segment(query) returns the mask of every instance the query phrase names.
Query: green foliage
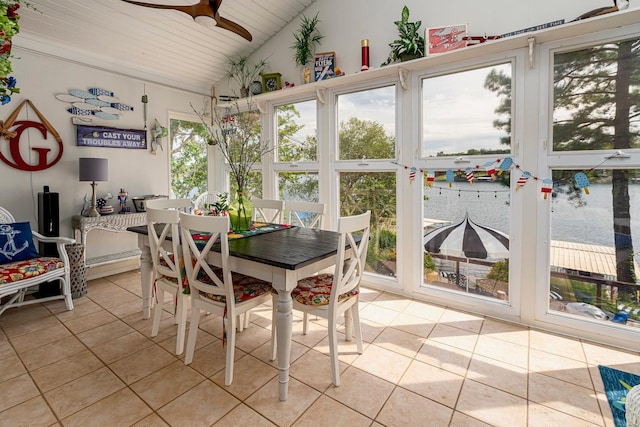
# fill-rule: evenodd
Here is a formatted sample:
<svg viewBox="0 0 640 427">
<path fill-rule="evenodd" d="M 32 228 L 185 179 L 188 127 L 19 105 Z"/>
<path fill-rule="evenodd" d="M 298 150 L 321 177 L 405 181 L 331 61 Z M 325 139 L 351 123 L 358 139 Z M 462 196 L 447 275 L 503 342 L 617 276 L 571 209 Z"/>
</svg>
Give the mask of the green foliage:
<svg viewBox="0 0 640 427">
<path fill-rule="evenodd" d="M 398 31 L 399 38 L 390 43 L 391 52 L 385 62 L 380 65 L 383 66 L 396 62 L 409 60 L 424 56 L 425 48 L 425 38 L 420 34 L 421 21 L 409 22 L 409 8 L 405 5 L 402 10 L 401 20 L 394 22 Z"/>
<path fill-rule="evenodd" d="M 272 150 L 267 141 L 261 141 L 261 129 L 260 114 L 248 100 L 247 109 L 241 110 L 239 104 L 235 103 L 233 109 L 229 108 L 223 111 L 214 108 L 213 117 L 211 124 L 203 113 L 193 109 L 206 129 L 208 144 L 216 147 L 224 157 L 230 169 L 230 175 L 236 186 L 237 190 L 242 192 L 249 196 L 246 192 L 250 183 L 250 175 L 255 164 L 260 162 L 263 156 Z"/>
<path fill-rule="evenodd" d="M 361 120 L 356 117 L 352 117 L 347 121 L 340 124 L 339 136 L 340 154 L 340 159 L 360 159 L 364 158 L 383 159 L 393 159 L 395 156 L 395 138 L 386 134 L 383 127 L 380 123 L 365 120 Z"/>
<path fill-rule="evenodd" d="M 304 141 L 299 141 L 292 137 L 305 127 L 295 121 L 300 118 L 300 114 L 293 103 L 281 106 L 277 106 L 277 120 L 278 138 L 277 151 L 278 161 L 285 162 L 310 161 L 314 162 L 317 161 L 317 138 L 314 131 L 314 136 L 307 136 Z"/>
<path fill-rule="evenodd" d="M 318 12 L 312 19 L 304 15 L 301 18 L 300 28 L 293 33 L 294 39 L 294 43 L 291 47 L 294 51 L 294 62 L 300 66 L 304 66 L 311 61 L 314 53 L 315 47 L 324 36 L 320 34 L 317 27 L 320 21 L 318 18 Z"/>
<path fill-rule="evenodd" d="M 511 138 L 511 97 L 512 91 L 511 76 L 508 76 L 501 71 L 499 72 L 494 69 L 492 69 L 485 79 L 484 87 L 497 95 L 500 100 L 500 105 L 494 110 L 498 117 L 493 122 L 493 126 L 497 129 L 505 131 L 507 135 L 500 138 L 500 144 L 510 146 Z"/>
<path fill-rule="evenodd" d="M 16 79 L 9 75 L 13 71 L 11 62 L 12 58 L 11 54 L 12 38 L 20 32 L 19 21 L 20 16 L 17 12 L 21 3 L 25 3 L 28 7 L 32 7 L 30 3 L 23 0 L 14 0 L 12 1 L 0 0 L 0 103 L 3 105 L 11 101 L 11 96 L 15 93 L 19 93 L 20 89 L 16 85 Z"/>
<path fill-rule="evenodd" d="M 436 267 L 435 261 L 433 259 L 430 255 L 430 254 L 425 251 L 424 253 L 423 251 L 423 263 L 424 271 L 427 272 L 435 271 Z"/>
<path fill-rule="evenodd" d="M 509 282 L 509 260 L 505 259 L 497 262 L 492 266 L 489 272 L 486 277 L 487 279 L 505 282 Z"/>
<path fill-rule="evenodd" d="M 396 174 L 391 172 L 341 172 L 340 177 L 340 216 L 359 214 L 371 209 L 371 237 L 367 259 L 367 264 L 375 271 L 380 271 L 382 263 L 395 261 L 396 257 L 395 231 L 396 227 Z M 395 149 L 395 139 L 385 133 L 384 129 L 379 123 L 360 119 L 353 117 L 347 121 L 340 124 L 339 136 L 340 148 L 340 158 L 393 158 Z"/>
<path fill-rule="evenodd" d="M 626 150 L 640 147 L 640 39 L 636 38 L 586 48 L 554 54 L 554 88 L 553 151 L 602 150 L 609 149 Z M 613 224 L 616 260 L 616 279 L 621 282 L 634 283 L 637 276 L 634 265 L 633 246 L 630 222 L 631 216 L 629 200 L 629 170 L 615 169 L 611 173 Z M 489 73 L 484 86 L 501 97 L 501 103 L 496 112 L 510 115 L 511 103 L 509 94 L 511 89 L 511 77 Z M 553 171 L 554 191 L 568 194 L 570 202 L 578 207 L 586 205 L 581 190 L 574 185 L 568 175 L 577 171 Z M 505 122 L 494 122 L 495 126 L 510 132 Z M 629 292 L 632 288 L 621 284 L 621 293 Z M 589 171 L 590 174 L 603 172 Z"/>
<path fill-rule="evenodd" d="M 264 71 L 268 64 L 268 63 L 265 59 L 261 59 L 256 62 L 250 62 L 248 56 L 241 56 L 234 57 L 227 57 L 227 71 L 224 76 L 229 80 L 233 80 L 238 84 L 240 88 L 249 88 L 252 82 L 257 79 Z"/>
<path fill-rule="evenodd" d="M 207 135 L 205 126 L 201 123 L 178 120 L 172 120 L 170 128 L 171 154 L 171 191 L 178 198 L 193 198 L 205 191 L 207 187 Z"/>
</svg>

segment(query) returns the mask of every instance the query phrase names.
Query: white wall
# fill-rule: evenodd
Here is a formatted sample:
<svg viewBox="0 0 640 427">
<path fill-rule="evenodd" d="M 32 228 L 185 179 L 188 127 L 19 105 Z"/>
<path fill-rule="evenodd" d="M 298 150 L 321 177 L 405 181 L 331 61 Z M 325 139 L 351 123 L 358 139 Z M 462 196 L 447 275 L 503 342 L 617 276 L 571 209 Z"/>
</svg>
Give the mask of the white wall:
<svg viewBox="0 0 640 427">
<path fill-rule="evenodd" d="M 76 129 L 71 120 L 72 115 L 65 110 L 71 106 L 54 98 L 56 94 L 66 93 L 73 88 L 86 90 L 91 87 L 99 87 L 113 91 L 121 102 L 134 106 L 134 111 L 122 113 L 120 120 L 104 120 L 93 118 L 93 125 L 127 129 L 144 129 L 142 98 L 145 82 L 54 58 L 14 47 L 13 75 L 17 77 L 21 93 L 13 96 L 13 100 L 8 104 L 0 107 L 0 120 L 5 120 L 24 99 L 29 99 L 53 126 L 62 137 L 64 150 L 60 162 L 43 171 L 29 172 L 15 169 L 0 161 L 0 205 L 11 211 L 17 220 L 30 221 L 33 227 L 37 229 L 37 193 L 42 191 L 44 185 L 49 185 L 51 191 L 59 193 L 60 205 L 60 235 L 72 237 L 71 216 L 80 213 L 85 195 L 90 199 L 91 189 L 89 182 L 78 182 L 78 157 L 100 157 L 109 159 L 109 181 L 98 183 L 97 197 L 109 191 L 115 197 L 110 203 L 118 209 L 117 194 L 120 188 L 126 189 L 130 197 L 145 194 L 169 194 L 169 167 L 166 137 L 163 141 L 164 149 L 153 156 L 149 150 L 76 146 Z M 149 129 L 156 117 L 163 126 L 168 126 L 168 111 L 191 113 L 190 103 L 200 107 L 204 97 L 190 93 L 146 83 L 147 105 L 147 123 Z M 93 230 L 89 236 L 88 257 L 100 256 L 136 247 L 136 237 L 129 233 L 112 233 Z M 31 129 L 20 138 L 20 144 L 26 157 L 29 145 L 33 147 L 57 147 L 51 134 L 45 141 L 39 132 Z M 32 109 L 24 106 L 17 120 L 39 121 Z M 3 140 L 1 146 L 5 156 L 8 144 Z M 136 212 L 130 200 L 127 205 Z"/>
<path fill-rule="evenodd" d="M 410 21 L 422 20 L 421 29 L 449 25 L 468 24 L 469 36 L 497 35 L 561 19 L 567 22 L 588 11 L 600 7 L 613 5 L 613 1 L 601 0 L 539 0 L 532 2 L 501 0 L 484 1 L 472 0 L 460 0 L 452 3 L 418 0 L 393 1 L 337 0 L 316 0 L 303 14 L 312 18 L 318 11 L 320 33 L 324 36 L 316 52 L 334 51 L 336 55 L 336 64 L 347 74 L 359 72 L 361 65 L 361 39 L 370 39 L 370 64 L 376 68 L 386 59 L 390 51 L 388 44 L 398 37 L 394 20 L 400 20 L 403 5 L 407 5 L 410 11 Z M 285 81 L 291 81 L 300 85 L 301 76 L 293 61 L 293 51 L 290 47 L 294 40 L 292 33 L 299 28 L 300 18 L 296 18 L 256 52 L 253 58 L 268 58 L 270 66 L 267 72 L 281 72 L 283 87 Z M 216 88 L 218 94 L 231 94 L 236 89 L 227 82 L 220 82 Z M 636 1 L 629 8 L 640 7 Z"/>
</svg>

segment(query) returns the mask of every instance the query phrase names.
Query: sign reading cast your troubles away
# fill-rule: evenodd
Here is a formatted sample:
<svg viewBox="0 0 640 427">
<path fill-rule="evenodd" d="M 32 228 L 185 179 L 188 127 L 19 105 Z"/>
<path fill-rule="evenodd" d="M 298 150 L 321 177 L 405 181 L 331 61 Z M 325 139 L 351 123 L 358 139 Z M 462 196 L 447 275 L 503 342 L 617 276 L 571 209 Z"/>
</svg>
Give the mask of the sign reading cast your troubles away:
<svg viewBox="0 0 640 427">
<path fill-rule="evenodd" d="M 77 146 L 107 147 L 114 148 L 147 149 L 146 130 L 138 130 L 120 129 L 97 126 L 93 126 L 77 125 Z"/>
</svg>

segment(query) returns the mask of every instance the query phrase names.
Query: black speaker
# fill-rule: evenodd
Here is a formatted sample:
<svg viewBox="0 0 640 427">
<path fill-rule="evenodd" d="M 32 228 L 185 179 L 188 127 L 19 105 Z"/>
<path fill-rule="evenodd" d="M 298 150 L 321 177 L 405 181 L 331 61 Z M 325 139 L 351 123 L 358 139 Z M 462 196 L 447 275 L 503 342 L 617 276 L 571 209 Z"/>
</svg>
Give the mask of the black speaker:
<svg viewBox="0 0 640 427">
<path fill-rule="evenodd" d="M 43 191 L 38 193 L 38 230 L 40 234 L 49 237 L 59 237 L 59 197 L 58 193 L 51 193 L 48 186 L 44 186 Z M 39 285 L 38 292 L 34 295 L 38 298 L 59 295 L 61 292 L 57 281 L 45 283 Z M 45 243 L 39 242 L 39 252 L 41 256 L 54 257 L 58 257 L 58 251 L 55 243 Z"/>
<path fill-rule="evenodd" d="M 40 234 L 49 237 L 58 237 L 60 232 L 59 225 L 59 197 L 58 193 L 49 192 L 49 187 L 44 185 L 44 191 L 38 193 L 38 230 Z M 39 251 L 41 255 L 56 257 L 58 256 L 57 248 L 55 243 L 40 243 Z"/>
</svg>

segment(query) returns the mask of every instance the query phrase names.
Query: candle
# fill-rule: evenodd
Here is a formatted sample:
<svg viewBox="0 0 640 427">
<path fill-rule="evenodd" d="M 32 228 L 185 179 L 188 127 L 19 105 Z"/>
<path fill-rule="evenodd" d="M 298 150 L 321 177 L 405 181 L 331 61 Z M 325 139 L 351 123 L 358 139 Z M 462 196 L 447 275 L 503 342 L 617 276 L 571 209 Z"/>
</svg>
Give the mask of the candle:
<svg viewBox="0 0 640 427">
<path fill-rule="evenodd" d="M 361 71 L 365 71 L 369 69 L 369 40 L 364 38 L 361 42 L 362 58 L 362 64 Z"/>
</svg>

